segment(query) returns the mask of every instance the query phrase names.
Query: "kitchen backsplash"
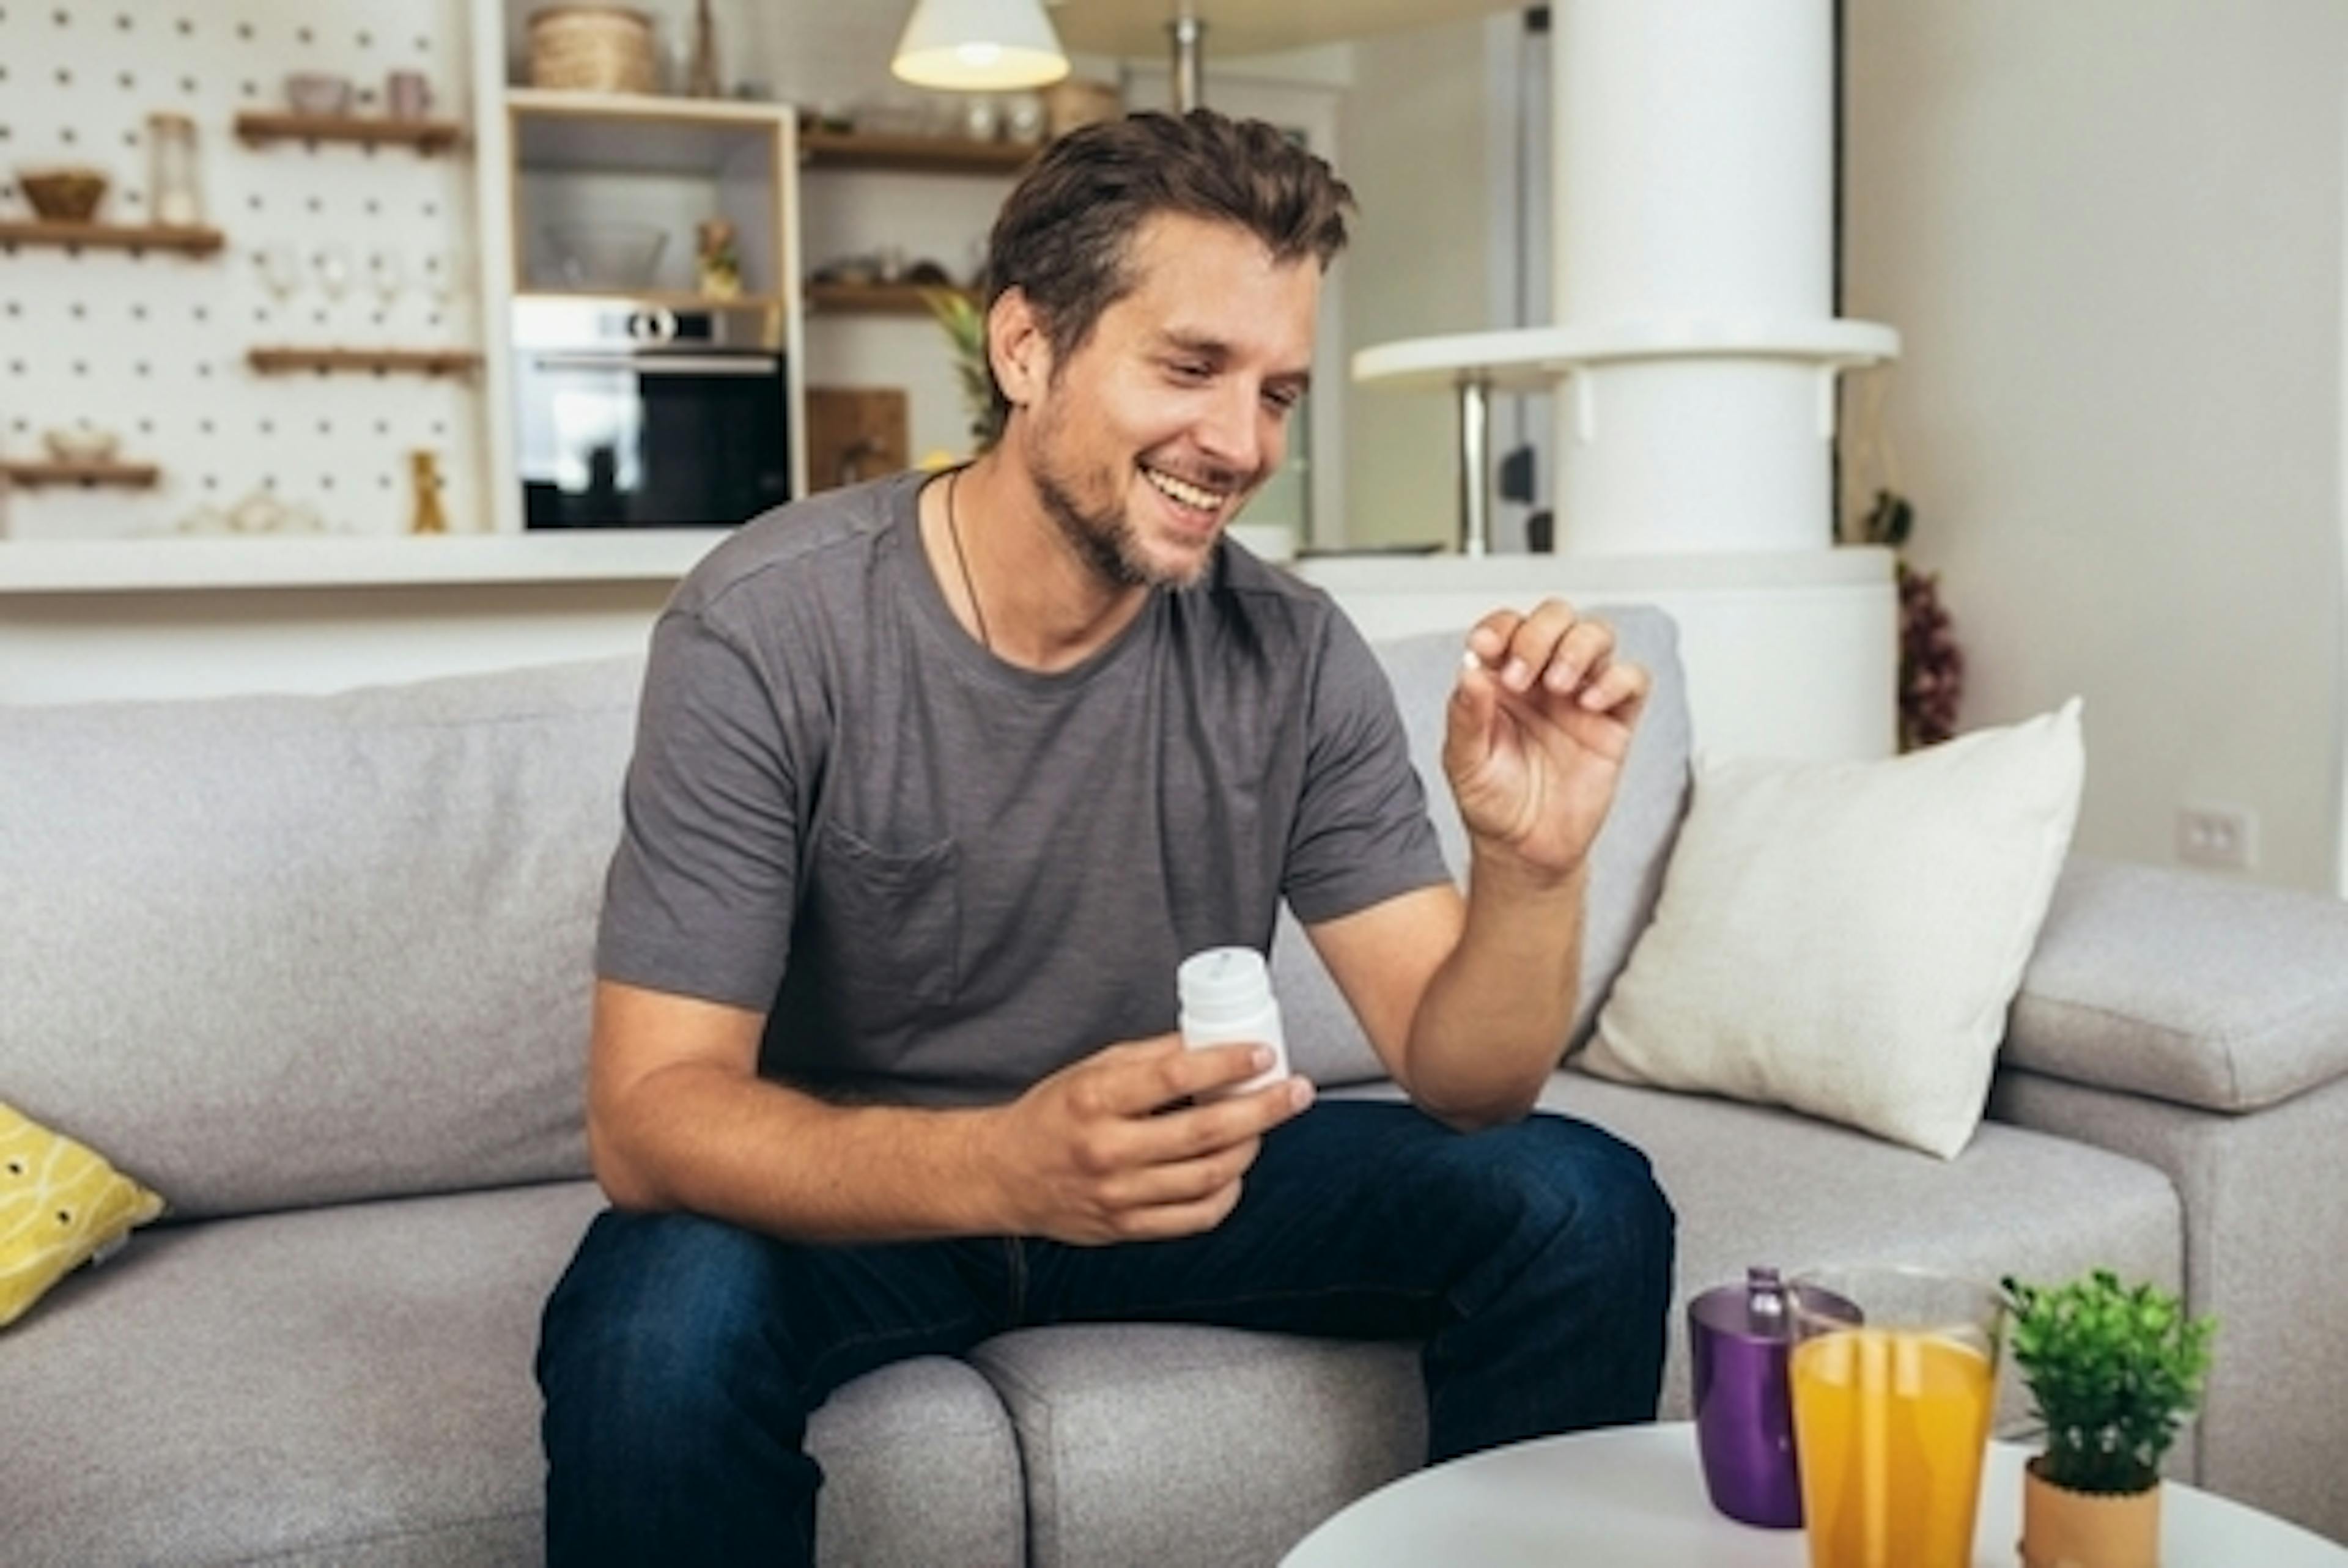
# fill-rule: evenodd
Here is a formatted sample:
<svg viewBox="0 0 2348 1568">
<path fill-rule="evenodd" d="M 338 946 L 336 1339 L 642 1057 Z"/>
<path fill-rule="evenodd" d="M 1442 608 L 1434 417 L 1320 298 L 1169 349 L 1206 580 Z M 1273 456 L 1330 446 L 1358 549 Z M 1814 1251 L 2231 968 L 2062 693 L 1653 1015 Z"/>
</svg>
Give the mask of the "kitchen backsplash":
<svg viewBox="0 0 2348 1568">
<path fill-rule="evenodd" d="M 467 6 L 456 0 L 0 0 L 0 221 L 31 217 L 18 172 L 45 166 L 89 165 L 109 177 L 99 219 L 126 225 L 150 221 L 150 115 L 174 111 L 193 120 L 203 221 L 226 236 L 211 255 L 25 243 L 0 245 L 0 460 L 41 460 L 52 428 L 113 431 L 123 460 L 159 467 L 152 488 L 19 487 L 7 497 L 0 530 L 14 538 L 104 538 L 222 527 L 256 493 L 340 533 L 403 532 L 413 515 L 410 453 L 437 452 L 444 507 L 459 528 L 479 525 L 481 425 L 479 378 L 364 372 L 260 374 L 247 361 L 254 347 L 481 349 L 469 152 L 288 139 L 246 146 L 233 129 L 240 111 L 285 109 L 287 77 L 303 72 L 347 78 L 356 115 L 381 116 L 392 71 L 421 72 L 432 93 L 432 114 L 470 122 Z"/>
</svg>

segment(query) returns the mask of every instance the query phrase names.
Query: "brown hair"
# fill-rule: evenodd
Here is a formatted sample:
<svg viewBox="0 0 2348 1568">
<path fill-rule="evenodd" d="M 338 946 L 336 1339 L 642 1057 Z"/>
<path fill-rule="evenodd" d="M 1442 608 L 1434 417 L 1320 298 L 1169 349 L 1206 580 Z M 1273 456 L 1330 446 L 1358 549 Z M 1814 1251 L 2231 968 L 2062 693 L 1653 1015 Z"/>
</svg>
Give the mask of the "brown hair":
<svg viewBox="0 0 2348 1568">
<path fill-rule="evenodd" d="M 1344 210 L 1355 205 L 1350 189 L 1325 162 L 1264 121 L 1233 119 L 1203 108 L 1178 117 L 1152 112 L 1086 126 L 1060 138 L 1044 151 L 1006 200 L 992 231 L 983 292 L 988 310 L 1006 289 L 1019 288 L 1036 310 L 1056 365 L 1085 343 L 1104 312 L 1136 286 L 1126 264 L 1130 237 L 1150 217 L 1166 211 L 1232 223 L 1257 236 L 1282 263 L 1311 256 L 1324 270 L 1347 241 Z M 1010 405 L 989 361 L 990 441 L 1001 435 Z"/>
</svg>

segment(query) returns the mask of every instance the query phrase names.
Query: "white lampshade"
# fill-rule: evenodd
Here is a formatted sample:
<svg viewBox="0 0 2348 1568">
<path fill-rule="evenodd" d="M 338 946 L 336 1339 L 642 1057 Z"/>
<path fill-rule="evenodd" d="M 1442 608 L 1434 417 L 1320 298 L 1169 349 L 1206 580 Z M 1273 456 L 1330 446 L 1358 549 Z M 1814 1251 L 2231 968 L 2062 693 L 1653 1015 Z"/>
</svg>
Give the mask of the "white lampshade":
<svg viewBox="0 0 2348 1568">
<path fill-rule="evenodd" d="M 925 87 L 969 90 L 1007 90 L 1040 87 L 1066 76 L 1070 67 L 1039 0 L 917 0 L 898 46 L 891 68 L 898 78 Z"/>
</svg>

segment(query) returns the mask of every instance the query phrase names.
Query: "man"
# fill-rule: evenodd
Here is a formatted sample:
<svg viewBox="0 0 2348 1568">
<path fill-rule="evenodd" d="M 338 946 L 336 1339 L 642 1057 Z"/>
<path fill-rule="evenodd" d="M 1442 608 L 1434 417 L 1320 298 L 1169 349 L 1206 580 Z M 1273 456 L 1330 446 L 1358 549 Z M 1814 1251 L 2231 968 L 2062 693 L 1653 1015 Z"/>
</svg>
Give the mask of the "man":
<svg viewBox="0 0 2348 1568">
<path fill-rule="evenodd" d="M 1343 183 L 1269 127 L 1197 113 L 1093 126 L 1054 145 L 1010 197 L 991 238 L 987 338 L 1001 436 L 974 464 L 938 478 L 909 475 L 788 507 L 745 528 L 691 576 L 658 624 L 601 933 L 588 1116 L 595 1171 L 612 1199 L 549 1305 L 540 1358 L 553 1561 L 808 1562 L 819 1471 L 802 1450 L 807 1415 L 836 1387 L 879 1366 L 1034 1323 L 1141 1317 L 1425 1341 L 1434 1460 L 1541 1432 L 1653 1418 L 1670 1285 L 1671 1215 L 1640 1154 L 1589 1125 L 1528 1112 L 1562 1047 L 1576 994 L 1585 868 L 1648 685 L 1601 626 L 1554 602 L 1478 624 L 1448 712 L 1444 764 L 1471 835 L 1468 897 L 1445 875 L 1389 691 L 1366 647 L 1323 595 L 1257 563 L 1220 535 L 1282 457 L 1287 415 L 1306 387 L 1322 273 L 1344 240 Z M 1221 1097 L 1268 1061 L 1245 1043 L 1187 1052 L 1171 1032 L 1178 960 L 1210 945 L 1267 946 L 1284 896 L 1412 1105 L 1317 1104 L 1301 1079 Z"/>
</svg>

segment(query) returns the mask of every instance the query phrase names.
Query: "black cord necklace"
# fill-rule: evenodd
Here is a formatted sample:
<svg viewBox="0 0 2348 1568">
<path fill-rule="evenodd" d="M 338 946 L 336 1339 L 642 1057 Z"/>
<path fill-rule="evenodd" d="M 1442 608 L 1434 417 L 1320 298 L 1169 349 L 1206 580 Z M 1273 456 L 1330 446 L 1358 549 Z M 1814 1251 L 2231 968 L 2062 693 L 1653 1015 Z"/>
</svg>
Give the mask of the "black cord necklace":
<svg viewBox="0 0 2348 1568">
<path fill-rule="evenodd" d="M 950 538 L 983 649 L 992 654 L 992 642 L 983 608 L 976 593 L 971 569 L 960 535 L 954 500 L 959 479 L 963 470 L 957 467 L 948 477 L 945 502 Z"/>
</svg>

